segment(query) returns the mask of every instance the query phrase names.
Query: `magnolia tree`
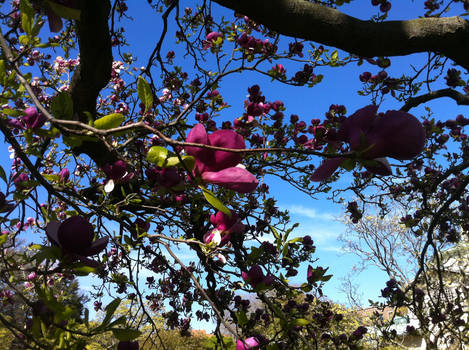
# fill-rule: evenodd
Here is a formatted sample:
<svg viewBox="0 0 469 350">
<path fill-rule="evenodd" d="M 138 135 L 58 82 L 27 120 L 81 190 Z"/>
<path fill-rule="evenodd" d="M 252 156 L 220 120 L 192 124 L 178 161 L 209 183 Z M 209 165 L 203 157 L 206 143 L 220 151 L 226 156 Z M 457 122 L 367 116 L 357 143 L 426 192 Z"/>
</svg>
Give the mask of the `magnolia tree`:
<svg viewBox="0 0 469 350">
<path fill-rule="evenodd" d="M 171 1 L 126 2 L 122 0 L 15 0 L 2 5 L 0 41 L 2 55 L 0 63 L 1 98 L 0 129 L 10 150 L 11 165 L 4 156 L 0 176 L 4 182 L 0 199 L 2 303 L 16 303 L 27 309 L 23 321 L 0 315 L 0 322 L 27 348 L 83 349 L 91 337 L 112 331 L 118 349 L 166 348 L 151 314 L 160 312 L 166 327 L 189 334 L 192 319 L 215 320 L 219 347 L 225 347 L 220 325 L 236 340 L 236 349 L 357 348 L 368 329 L 362 326 L 337 335 L 342 318 L 326 303 L 319 303 L 323 284 L 331 277 L 317 264 L 312 237 L 288 238 L 294 227 L 269 194 L 269 174 L 312 196 L 327 192 L 332 202 L 360 196 L 361 202 L 349 201 L 347 208 L 353 222 L 359 222 L 363 206 L 372 202 L 386 215 L 388 199 L 401 202 L 408 214 L 401 221 L 423 241 L 414 282 L 436 271 L 440 282 L 431 284 L 432 304 L 420 313 L 421 323 L 439 324 L 463 343 L 467 333 L 461 313 L 465 299 L 450 305 L 444 287 L 440 249 L 456 244 L 468 231 L 467 139 L 464 128 L 469 122 L 462 114 L 448 121 L 410 114 L 412 108 L 445 96 L 462 106 L 469 103 L 465 71 L 469 66 L 469 24 L 463 18 L 469 6 L 467 1 L 427 1 L 417 4 L 423 17 L 404 21 L 388 21 L 393 10 L 391 1 L 370 1 L 377 14 L 365 21 L 344 14 L 350 1 L 257 0 Z M 279 96 L 264 96 L 260 85 L 246 81 L 247 100 L 229 101 L 230 91 L 221 84 L 231 75 L 249 72 L 269 77 L 279 84 L 320 89 L 323 76 L 316 73 L 319 67 L 337 69 L 346 65 L 362 65 L 362 75 L 343 78 L 362 81 L 361 94 L 370 100 L 354 113 L 335 100 L 322 119 L 312 119 L 288 113 L 288 103 Z M 98 325 L 88 322 L 88 312 L 76 318 L 76 306 L 62 302 L 53 287 L 56 280 L 83 275 L 93 276 L 95 308 L 105 315 Z M 144 7 L 162 27 L 159 33 L 150 35 L 154 45 L 143 67 L 137 67 L 125 35 L 129 27 L 128 6 Z M 428 292 L 424 284 L 390 281 L 383 291 L 386 304 L 399 307 L 412 304 L 417 311 Z M 394 57 L 422 52 L 429 54 L 394 78 L 386 72 Z M 16 254 L 19 239 L 35 236 L 26 254 Z M 255 293 L 263 306 L 250 313 L 246 293 Z M 123 298 L 131 301 L 128 314 L 119 317 L 113 315 Z M 140 338 L 139 326 L 151 324 L 157 337 Z M 194 254 L 189 264 L 177 253 L 182 246 Z M 308 271 L 294 284 L 288 281 L 304 265 Z M 244 104 L 244 114 L 232 115 L 229 106 Z M 396 105 L 391 111 L 378 110 L 384 99 Z M 176 51 L 183 51 L 185 66 L 176 65 Z M 268 335 L 253 326 L 261 321 L 269 325 Z M 315 317 L 303 317 L 313 305 L 320 305 Z M 436 262 L 428 272 L 428 259 Z"/>
</svg>

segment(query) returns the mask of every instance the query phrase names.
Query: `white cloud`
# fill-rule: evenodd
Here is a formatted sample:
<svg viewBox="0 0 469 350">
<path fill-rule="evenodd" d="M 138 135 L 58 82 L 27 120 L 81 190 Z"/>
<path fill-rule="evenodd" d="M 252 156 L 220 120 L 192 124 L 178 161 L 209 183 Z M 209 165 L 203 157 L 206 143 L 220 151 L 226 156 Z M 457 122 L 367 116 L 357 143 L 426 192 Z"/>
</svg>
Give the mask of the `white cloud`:
<svg viewBox="0 0 469 350">
<path fill-rule="evenodd" d="M 301 205 L 291 205 L 284 207 L 291 213 L 289 214 L 301 216 L 311 219 L 329 221 L 335 221 L 336 217 L 330 213 L 318 213 L 315 209 L 306 207 Z"/>
</svg>

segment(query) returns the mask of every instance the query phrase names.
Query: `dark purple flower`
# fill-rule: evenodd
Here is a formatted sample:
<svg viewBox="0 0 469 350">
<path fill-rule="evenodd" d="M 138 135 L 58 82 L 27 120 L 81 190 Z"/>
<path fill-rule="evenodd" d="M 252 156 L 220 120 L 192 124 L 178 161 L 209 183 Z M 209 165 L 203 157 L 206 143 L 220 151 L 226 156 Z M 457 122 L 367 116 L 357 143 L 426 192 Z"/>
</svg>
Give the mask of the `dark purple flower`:
<svg viewBox="0 0 469 350">
<path fill-rule="evenodd" d="M 105 192 L 111 192 L 114 188 L 114 184 L 121 184 L 129 182 L 133 178 L 135 174 L 127 172 L 127 165 L 123 160 L 118 160 L 114 163 L 105 165 L 103 169 L 108 178 L 105 185 Z"/>
<path fill-rule="evenodd" d="M 27 129 L 36 129 L 42 127 L 47 119 L 46 118 L 43 114 L 39 112 L 33 107 L 28 107 L 24 112 L 24 114 L 22 118 L 22 122 L 26 130 Z"/>
<path fill-rule="evenodd" d="M 14 180 L 13 181 L 17 189 L 22 189 L 26 186 L 25 183 L 29 181 L 29 176 L 25 173 L 21 173 L 17 175 L 15 173 L 14 178 Z"/>
<path fill-rule="evenodd" d="M 0 192 L 0 213 L 5 212 L 7 212 L 14 208 L 14 205 L 8 201 L 7 202 L 6 197 L 4 193 Z"/>
<path fill-rule="evenodd" d="M 121 341 L 118 343 L 117 350 L 139 350 L 139 345 L 138 341 Z"/>
<path fill-rule="evenodd" d="M 145 171 L 148 179 L 153 183 L 155 183 L 160 186 L 166 188 L 171 188 L 180 184 L 183 180 L 177 168 L 175 167 L 161 168 L 157 166 L 150 168 Z"/>
<path fill-rule="evenodd" d="M 250 284 L 253 288 L 255 288 L 262 283 L 266 286 L 270 286 L 273 282 L 273 278 L 272 275 L 269 275 L 265 276 L 260 266 L 259 265 L 255 265 L 251 267 L 251 269 L 246 273 L 247 272 L 242 272 L 242 277 L 245 282 Z"/>
<path fill-rule="evenodd" d="M 102 251 L 106 246 L 108 242 L 108 237 L 106 237 L 93 241 L 94 235 L 94 231 L 93 227 L 89 221 L 83 217 L 79 216 L 73 216 L 60 223 L 54 220 L 48 224 L 46 228 L 46 233 L 51 243 L 58 246 L 63 249 L 64 253 L 68 254 L 77 259 L 89 262 L 89 259 L 82 259 L 85 257 L 95 255 Z"/>
<path fill-rule="evenodd" d="M 135 227 L 137 230 L 138 234 L 141 234 L 148 231 L 150 228 L 150 223 L 141 218 L 137 218 L 134 223 Z M 133 234 L 134 238 L 137 238 L 137 236 Z"/>
<path fill-rule="evenodd" d="M 391 171 L 388 163 L 385 157 L 389 157 L 401 160 L 409 160 L 416 156 L 423 151 L 426 137 L 424 128 L 420 122 L 415 117 L 408 113 L 394 110 L 388 111 L 383 115 L 377 115 L 377 106 L 371 105 L 358 110 L 342 123 L 337 135 L 338 140 L 349 143 L 351 152 L 359 152 L 360 159 L 365 162 L 365 167 L 372 173 L 384 175 L 390 175 Z M 333 174 L 344 160 L 343 158 L 334 158 L 325 161 L 322 165 L 318 167 L 311 177 L 312 181 L 323 181 Z"/>
</svg>

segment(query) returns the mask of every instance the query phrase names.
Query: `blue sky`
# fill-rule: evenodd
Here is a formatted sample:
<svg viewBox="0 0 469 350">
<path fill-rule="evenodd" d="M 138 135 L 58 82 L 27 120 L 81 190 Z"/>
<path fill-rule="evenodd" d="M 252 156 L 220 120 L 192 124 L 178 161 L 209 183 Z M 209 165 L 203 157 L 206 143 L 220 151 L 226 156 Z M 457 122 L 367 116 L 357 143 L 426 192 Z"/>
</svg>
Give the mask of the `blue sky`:
<svg viewBox="0 0 469 350">
<path fill-rule="evenodd" d="M 379 68 L 366 63 L 360 67 L 354 65 L 336 68 L 318 68 L 316 74 L 321 73 L 325 76 L 322 83 L 312 88 L 298 88 L 270 82 L 270 80 L 255 73 L 247 72 L 240 75 L 233 75 L 222 82 L 220 89 L 225 99 L 232 107 L 224 112 L 223 118 L 232 120 L 243 113 L 243 102 L 247 94 L 247 88 L 254 84 L 259 84 L 267 100 L 273 101 L 279 99 L 285 102 L 288 114 L 298 114 L 302 120 L 308 121 L 314 118 L 322 118 L 331 104 L 345 104 L 349 113 L 370 103 L 369 98 L 358 96 L 357 91 L 362 87 L 358 77 L 365 69 L 377 74 Z M 353 264 L 357 262 L 356 258 L 341 251 L 341 243 L 337 241 L 337 237 L 344 232 L 345 228 L 337 219 L 343 215 L 344 208 L 327 200 L 325 196 L 314 199 L 294 189 L 289 185 L 272 178 L 267 178 L 271 194 L 278 199 L 278 207 L 290 210 L 292 222 L 299 222 L 300 226 L 292 235 L 297 236 L 309 235 L 314 239 L 320 266 L 329 266 L 329 272 L 335 276 L 326 285 L 324 289 L 326 295 L 334 301 L 346 303 L 345 297 L 339 290 L 341 279 L 349 273 Z M 161 26 L 145 1 L 128 1 L 129 13 L 136 20 L 125 25 L 128 40 L 131 45 L 126 51 L 131 52 L 138 58 L 136 66 L 145 65 L 146 59 L 159 35 Z M 381 289 L 388 278 L 377 269 L 369 268 L 360 275 L 356 280 L 363 295 L 362 301 L 366 303 L 368 299 L 377 300 Z M 394 1 L 390 19 L 402 19 L 413 18 L 419 15 L 423 6 L 421 2 Z M 451 119 L 464 111 L 449 99 L 440 99 L 435 102 L 428 103 L 437 118 L 442 120 Z M 386 70 L 392 76 L 399 76 L 403 70 L 407 71 L 410 63 L 425 59 L 426 53 L 402 58 L 393 58 L 391 67 Z M 355 2 L 343 8 L 350 9 L 350 14 L 366 20 L 376 9 L 368 5 L 361 7 Z M 184 62 L 182 48 L 177 46 L 169 46 L 164 49 L 176 51 L 176 62 L 183 66 L 191 61 Z M 388 98 L 381 106 L 380 111 L 391 109 L 400 109 L 400 105 Z M 9 168 L 8 151 L 4 148 L 0 161 L 5 170 Z M 306 265 L 297 276 L 298 283 L 302 283 L 306 278 Z M 410 111 L 418 117 L 425 114 L 422 106 Z M 82 279 L 82 287 L 86 290 L 94 277 Z M 181 256 L 185 262 L 190 260 L 190 252 L 182 249 Z M 196 322 L 192 327 L 210 329 L 211 325 Z M 194 5 L 192 1 L 182 2 L 181 8 Z M 345 185 L 349 179 L 346 175 L 337 185 Z M 232 12 L 218 9 L 215 14 L 230 14 Z M 168 43 L 172 43 L 171 31 L 168 31 Z M 4 189 L 2 182 L 0 190 Z"/>
</svg>

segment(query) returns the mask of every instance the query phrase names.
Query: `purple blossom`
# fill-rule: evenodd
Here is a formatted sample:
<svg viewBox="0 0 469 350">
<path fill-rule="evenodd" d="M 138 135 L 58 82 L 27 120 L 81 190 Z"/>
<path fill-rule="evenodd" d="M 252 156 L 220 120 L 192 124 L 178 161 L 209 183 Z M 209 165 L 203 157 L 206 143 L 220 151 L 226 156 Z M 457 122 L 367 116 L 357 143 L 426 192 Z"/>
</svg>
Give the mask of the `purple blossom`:
<svg viewBox="0 0 469 350">
<path fill-rule="evenodd" d="M 29 181 L 29 176 L 25 173 L 21 173 L 17 175 L 15 173 L 14 175 L 14 179 L 13 181 L 17 189 L 24 189 L 26 185 L 25 183 Z"/>
<path fill-rule="evenodd" d="M 204 242 L 206 243 L 215 242 L 218 246 L 222 246 L 228 243 L 231 237 L 231 234 L 239 233 L 243 233 L 245 229 L 245 225 L 241 223 L 239 218 L 237 214 L 232 212 L 231 217 L 220 211 L 218 211 L 216 215 L 212 214 L 210 219 L 211 223 L 216 227 L 204 235 Z"/>
<path fill-rule="evenodd" d="M 343 122 L 337 134 L 338 141 L 349 143 L 351 152 L 359 152 L 360 160 L 369 161 L 365 165 L 366 169 L 373 173 L 383 175 L 391 175 L 391 170 L 385 156 L 401 160 L 409 160 L 416 156 L 423 151 L 426 137 L 425 130 L 420 122 L 415 117 L 408 113 L 400 111 L 391 110 L 382 115 L 376 115 L 378 106 L 370 105 L 357 111 Z M 345 158 L 333 158 L 326 161 L 316 169 L 311 178 L 312 181 L 323 181 L 332 175 L 343 162 Z"/>
<path fill-rule="evenodd" d="M 88 220 L 80 216 L 72 216 L 61 223 L 56 221 L 53 221 L 48 224 L 46 228 L 46 234 L 51 243 L 62 248 L 65 254 L 71 256 L 75 260 L 79 260 L 90 265 L 96 265 L 95 262 L 84 257 L 95 255 L 102 251 L 106 246 L 108 242 L 108 236 L 94 241 L 94 228 Z"/>
<path fill-rule="evenodd" d="M 270 286 L 273 282 L 273 277 L 274 276 L 270 275 L 265 276 L 260 266 L 259 265 L 255 265 L 251 267 L 251 268 L 247 273 L 243 271 L 242 273 L 242 277 L 245 282 L 250 284 L 255 289 L 258 285 L 263 284 L 266 286 Z"/>
<path fill-rule="evenodd" d="M 258 180 L 248 171 L 243 167 L 239 165 L 242 159 L 240 154 L 231 152 L 214 150 L 191 146 L 185 146 L 187 154 L 194 156 L 196 160 L 196 174 L 200 175 L 204 182 L 216 184 L 229 189 L 242 193 L 246 193 L 253 192 L 258 184 Z M 208 135 L 203 124 L 197 124 L 190 132 L 187 137 L 186 142 L 196 143 L 232 149 L 245 149 L 245 143 L 242 136 L 231 130 L 218 130 Z"/>
<path fill-rule="evenodd" d="M 121 341 L 118 343 L 117 350 L 137 350 L 139 349 L 139 345 L 138 341 Z"/>
<path fill-rule="evenodd" d="M 0 213 L 5 212 L 7 212 L 14 208 L 14 204 L 13 204 L 6 200 L 6 197 L 4 193 L 0 192 Z"/>
<path fill-rule="evenodd" d="M 259 343 L 258 339 L 254 337 L 251 337 L 244 340 L 242 340 L 238 339 L 236 343 L 236 350 L 258 350 L 259 348 Z"/>
<path fill-rule="evenodd" d="M 62 183 L 64 183 L 68 181 L 70 174 L 70 172 L 66 167 L 59 172 L 59 181 Z"/>
</svg>

